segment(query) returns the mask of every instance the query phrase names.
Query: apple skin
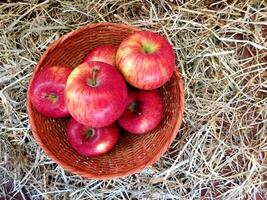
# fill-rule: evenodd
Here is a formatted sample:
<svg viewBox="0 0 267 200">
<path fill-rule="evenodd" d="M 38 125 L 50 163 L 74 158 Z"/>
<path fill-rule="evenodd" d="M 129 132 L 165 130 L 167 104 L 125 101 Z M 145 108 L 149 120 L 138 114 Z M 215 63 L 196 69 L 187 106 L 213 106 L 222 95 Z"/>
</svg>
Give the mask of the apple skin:
<svg viewBox="0 0 267 200">
<path fill-rule="evenodd" d="M 159 94 L 156 90 L 147 91 L 135 90 L 128 91 L 127 106 L 123 115 L 119 118 L 118 122 L 121 127 L 128 132 L 136 134 L 143 134 L 148 132 L 154 129 L 160 122 L 162 118 L 163 114 L 163 106 L 161 98 Z"/>
<path fill-rule="evenodd" d="M 80 155 L 87 156 L 98 156 L 103 154 L 111 150 L 117 142 L 119 137 L 119 131 L 118 127 L 114 124 L 110 125 L 106 127 L 98 128 L 93 128 L 85 126 L 82 124 L 78 122 L 73 118 L 72 117 L 70 121 L 68 124 L 67 129 L 67 133 L 68 139 L 71 145 Z"/>
<path fill-rule="evenodd" d="M 116 47 L 109 45 L 100 45 L 90 51 L 85 57 L 83 62 L 98 61 L 102 62 L 115 66 L 115 60 L 117 49 Z"/>
<path fill-rule="evenodd" d="M 30 100 L 34 108 L 39 112 L 48 117 L 52 117 L 56 118 L 65 117 L 69 115 L 69 113 L 65 103 L 64 96 L 64 92 L 67 80 L 68 77 L 72 70 L 71 68 L 65 65 L 53 65 L 55 66 L 48 67 L 44 69 L 37 74 L 32 83 L 30 89 Z"/>
<path fill-rule="evenodd" d="M 170 44 L 165 38 L 158 34 L 151 32 L 146 31 L 142 31 L 129 36 L 122 42 L 119 47 L 116 56 L 116 65 L 123 75 L 128 83 L 133 86 L 140 89 L 147 90 L 155 89 L 161 86 L 168 81 L 171 77 L 175 69 L 175 55 L 172 48 Z"/>
<path fill-rule="evenodd" d="M 69 111 L 73 118 L 79 122 L 89 127 L 104 127 L 109 125 L 115 122 L 120 116 L 124 111 L 126 105 L 127 95 L 127 87 L 125 82 L 122 76 L 116 68 L 108 64 L 101 62 L 91 61 L 93 62 L 83 63 L 74 69 L 70 75 L 67 81 L 65 92 L 65 100 Z M 95 77 L 95 85 L 93 85 L 94 74 L 94 70 L 96 70 Z"/>
</svg>

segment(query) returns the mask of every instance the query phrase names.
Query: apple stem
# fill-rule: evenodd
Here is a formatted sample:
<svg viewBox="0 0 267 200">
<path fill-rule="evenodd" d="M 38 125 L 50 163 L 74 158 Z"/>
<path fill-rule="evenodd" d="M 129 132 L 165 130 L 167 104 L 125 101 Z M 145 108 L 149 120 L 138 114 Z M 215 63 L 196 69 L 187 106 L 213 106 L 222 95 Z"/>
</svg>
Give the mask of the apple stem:
<svg viewBox="0 0 267 200">
<path fill-rule="evenodd" d="M 56 102 L 57 100 L 57 95 L 52 93 L 48 94 L 47 95 L 46 93 L 45 98 L 47 98 L 53 102 Z"/>
<path fill-rule="evenodd" d="M 87 129 L 86 128 L 82 142 L 84 142 L 88 139 L 92 137 L 94 134 L 94 130 L 91 128 Z"/>
<path fill-rule="evenodd" d="M 88 81 L 89 85 L 93 87 L 97 85 L 97 80 L 96 76 L 97 78 L 98 69 L 97 68 L 93 68 L 92 71 L 92 77 L 89 81 L 89 83 Z"/>
<path fill-rule="evenodd" d="M 92 74 L 93 76 L 93 86 L 97 85 L 96 84 L 96 77 L 98 70 L 99 69 L 93 68 Z"/>
<path fill-rule="evenodd" d="M 138 102 L 135 101 L 128 107 L 131 112 L 137 114 L 139 116 L 142 114 L 139 110 L 139 106 Z"/>
<path fill-rule="evenodd" d="M 91 137 L 92 137 L 93 133 L 93 130 L 92 129 L 88 129 L 86 132 L 85 137 L 87 139 Z"/>
<path fill-rule="evenodd" d="M 156 51 L 156 47 L 153 43 L 149 42 L 145 42 L 143 45 L 143 52 L 147 54 L 148 54 L 152 53 Z"/>
</svg>

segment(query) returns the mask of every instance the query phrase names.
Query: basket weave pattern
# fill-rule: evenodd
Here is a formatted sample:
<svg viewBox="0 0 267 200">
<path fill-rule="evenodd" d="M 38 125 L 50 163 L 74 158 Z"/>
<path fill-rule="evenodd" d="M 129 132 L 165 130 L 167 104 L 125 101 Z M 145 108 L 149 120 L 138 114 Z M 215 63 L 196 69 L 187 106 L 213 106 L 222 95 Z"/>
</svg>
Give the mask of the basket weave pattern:
<svg viewBox="0 0 267 200">
<path fill-rule="evenodd" d="M 37 112 L 32 106 L 29 100 L 29 91 L 27 94 L 27 109 L 32 132 L 37 142 L 49 157 L 53 159 L 65 169 L 73 173 L 87 178 L 100 179 L 109 179 L 117 177 L 123 177 L 140 171 L 158 160 L 168 148 L 176 136 L 182 120 L 184 105 L 184 97 L 182 81 L 178 72 L 175 72 L 170 81 L 159 89 L 164 105 L 164 115 L 163 119 L 156 129 L 150 133 L 143 135 L 138 135 L 122 133 L 120 137 L 119 142 L 111 152 L 99 157 L 83 157 L 74 151 L 67 140 L 66 127 L 69 118 L 58 119 L 48 118 Z M 93 48 L 101 44 L 110 44 L 115 46 L 119 46 L 120 42 L 129 35 L 140 30 L 130 26 L 121 24 L 105 23 L 98 23 L 81 28 L 64 35 L 52 44 L 43 55 L 35 69 L 29 87 L 32 81 L 38 72 L 49 65 L 64 64 L 74 67 L 78 66 L 82 61 L 85 55 Z"/>
</svg>

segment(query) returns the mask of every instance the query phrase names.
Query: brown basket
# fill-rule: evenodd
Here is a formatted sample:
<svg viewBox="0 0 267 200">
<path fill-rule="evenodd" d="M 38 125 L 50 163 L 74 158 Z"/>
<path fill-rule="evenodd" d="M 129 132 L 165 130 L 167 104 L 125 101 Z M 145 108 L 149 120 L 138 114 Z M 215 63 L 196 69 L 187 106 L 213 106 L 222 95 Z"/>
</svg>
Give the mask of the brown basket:
<svg viewBox="0 0 267 200">
<path fill-rule="evenodd" d="M 27 94 L 27 108 L 29 119 L 33 134 L 37 142 L 42 148 L 46 154 L 65 169 L 73 173 L 87 178 L 98 179 L 108 179 L 127 176 L 138 172 L 157 161 L 164 153 L 168 148 L 176 136 L 181 123 L 184 107 L 184 94 L 182 81 L 178 72 L 175 72 L 170 81 L 159 89 L 164 105 L 164 115 L 163 119 L 156 129 L 151 133 L 143 135 L 121 134 L 119 142 L 111 152 L 99 157 L 84 157 L 75 152 L 70 145 L 67 139 L 66 132 L 66 124 L 70 118 L 58 119 L 48 118 L 37 112 L 32 106 L 29 100 L 29 91 Z M 116 46 L 128 35 L 141 30 L 124 24 L 102 23 L 89 25 L 66 34 L 50 45 L 46 52 L 42 56 L 33 73 L 29 86 L 37 73 L 48 65 L 65 64 L 74 67 L 81 63 L 86 53 L 93 48 L 101 44 L 110 44 Z"/>
</svg>

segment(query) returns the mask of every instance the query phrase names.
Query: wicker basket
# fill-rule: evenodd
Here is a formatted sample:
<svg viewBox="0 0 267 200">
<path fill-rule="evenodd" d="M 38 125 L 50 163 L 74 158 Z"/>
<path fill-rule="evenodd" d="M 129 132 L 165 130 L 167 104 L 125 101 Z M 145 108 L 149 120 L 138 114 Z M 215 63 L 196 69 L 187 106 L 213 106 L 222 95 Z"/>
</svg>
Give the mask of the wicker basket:
<svg viewBox="0 0 267 200">
<path fill-rule="evenodd" d="M 84 157 L 75 152 L 70 145 L 67 139 L 66 132 L 66 125 L 69 118 L 58 119 L 48 118 L 37 112 L 32 106 L 29 100 L 29 91 L 27 94 L 27 108 L 29 119 L 33 134 L 37 142 L 42 148 L 48 156 L 68 171 L 86 178 L 99 179 L 108 179 L 127 176 L 139 172 L 159 159 L 168 148 L 176 136 L 181 123 L 184 107 L 184 99 L 183 84 L 178 72 L 175 72 L 170 81 L 159 89 L 164 105 L 164 118 L 158 126 L 152 133 L 143 135 L 121 134 L 119 142 L 111 152 L 99 157 Z M 118 46 L 123 39 L 128 35 L 140 30 L 124 24 L 102 23 L 89 25 L 71 32 L 63 36 L 53 43 L 42 56 L 32 75 L 32 81 L 37 73 L 48 65 L 65 64 L 74 67 L 81 63 L 86 53 L 91 49 L 101 44 L 109 44 Z M 29 87 L 32 85 L 30 81 Z"/>
</svg>

